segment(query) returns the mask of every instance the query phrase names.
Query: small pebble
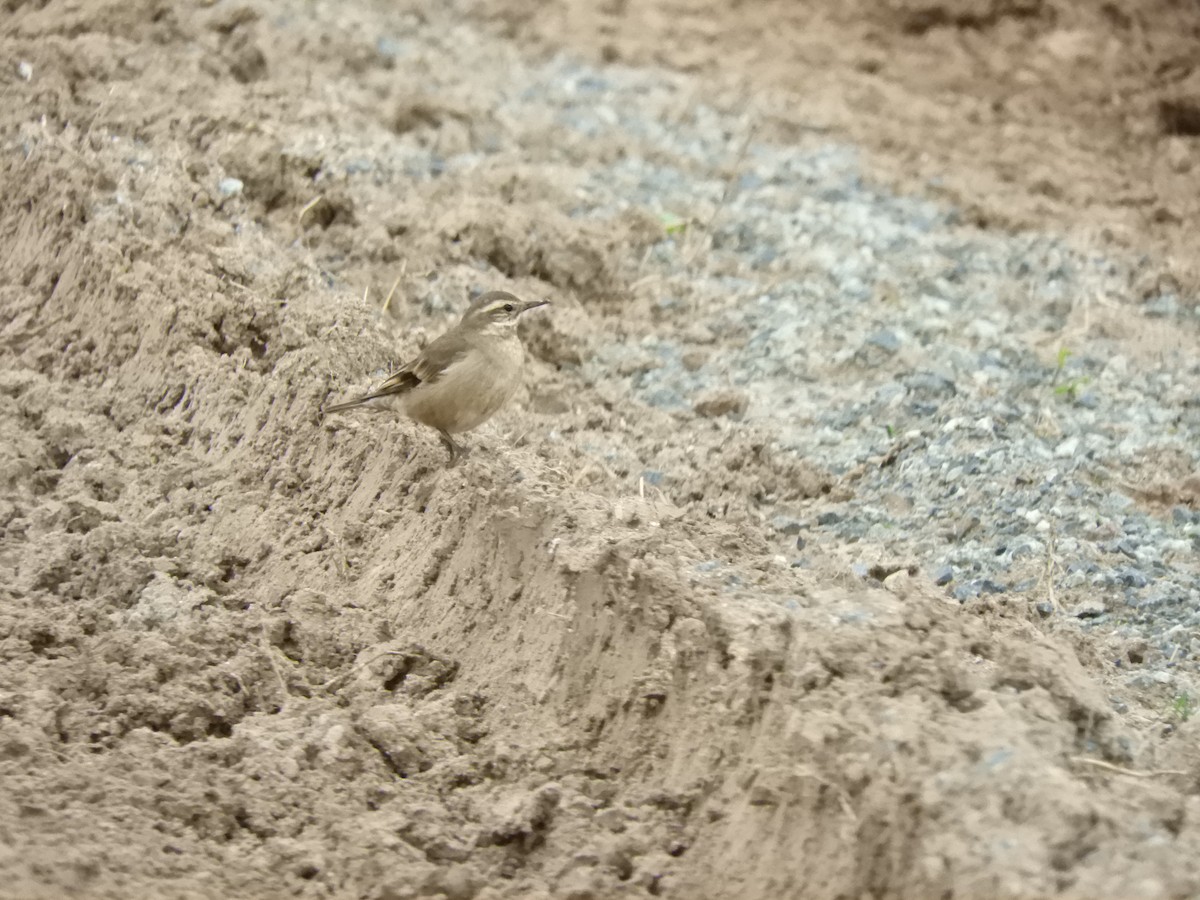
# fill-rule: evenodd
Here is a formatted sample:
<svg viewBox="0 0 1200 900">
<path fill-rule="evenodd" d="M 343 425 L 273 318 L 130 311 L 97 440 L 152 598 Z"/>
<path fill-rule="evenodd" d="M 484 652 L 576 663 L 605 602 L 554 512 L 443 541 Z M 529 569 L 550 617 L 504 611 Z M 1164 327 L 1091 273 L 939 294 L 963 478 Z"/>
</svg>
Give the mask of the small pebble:
<svg viewBox="0 0 1200 900">
<path fill-rule="evenodd" d="M 774 530 L 785 535 L 797 535 L 802 530 L 803 526 L 802 521 L 793 517 L 784 515 L 777 515 L 771 519 L 770 524 Z M 799 540 L 797 549 L 803 549 L 799 545 Z"/>
<path fill-rule="evenodd" d="M 1118 576 L 1120 583 L 1126 586 L 1136 588 L 1145 588 L 1149 583 L 1149 579 L 1139 570 L 1135 568 L 1129 567 L 1122 570 Z"/>
<path fill-rule="evenodd" d="M 1068 458 L 1074 456 L 1078 450 L 1079 440 L 1078 436 L 1073 436 L 1063 441 L 1055 448 L 1054 455 L 1059 458 Z"/>
<path fill-rule="evenodd" d="M 748 406 L 748 397 L 743 393 L 731 390 L 724 390 L 710 393 L 698 401 L 694 407 L 695 411 L 703 416 L 711 418 L 723 416 L 740 416 L 745 412 Z"/>
<path fill-rule="evenodd" d="M 1142 309 L 1143 315 L 1149 318 L 1166 318 L 1175 316 L 1179 309 L 1179 300 L 1172 294 L 1163 294 L 1150 300 L 1143 304 Z"/>
<path fill-rule="evenodd" d="M 965 602 L 978 596 L 980 592 L 980 586 L 978 581 L 973 581 L 968 583 L 959 585 L 953 589 L 952 596 L 961 602 Z"/>
<path fill-rule="evenodd" d="M 1103 615 L 1107 612 L 1107 608 L 1104 602 L 1098 598 L 1090 598 L 1078 604 L 1072 608 L 1070 615 L 1080 619 L 1096 618 Z"/>
<path fill-rule="evenodd" d="M 895 353 L 900 349 L 901 343 L 900 339 L 893 331 L 887 330 L 882 330 L 874 333 L 867 337 L 866 342 L 870 345 L 877 347 L 889 353 Z"/>
<path fill-rule="evenodd" d="M 954 383 L 948 378 L 932 373 L 917 373 L 902 379 L 909 392 L 910 396 L 924 399 L 951 396 L 957 393 Z"/>
</svg>

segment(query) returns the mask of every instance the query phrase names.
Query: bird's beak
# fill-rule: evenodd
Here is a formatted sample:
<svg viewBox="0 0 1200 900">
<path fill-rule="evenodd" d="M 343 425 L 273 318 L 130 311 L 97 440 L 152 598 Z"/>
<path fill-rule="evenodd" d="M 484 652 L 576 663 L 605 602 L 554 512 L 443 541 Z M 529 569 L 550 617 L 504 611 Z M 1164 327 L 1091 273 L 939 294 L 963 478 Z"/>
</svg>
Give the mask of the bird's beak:
<svg viewBox="0 0 1200 900">
<path fill-rule="evenodd" d="M 531 301 L 524 301 L 522 312 L 528 311 L 538 307 L 549 305 L 551 301 L 545 300 L 535 300 Z"/>
</svg>

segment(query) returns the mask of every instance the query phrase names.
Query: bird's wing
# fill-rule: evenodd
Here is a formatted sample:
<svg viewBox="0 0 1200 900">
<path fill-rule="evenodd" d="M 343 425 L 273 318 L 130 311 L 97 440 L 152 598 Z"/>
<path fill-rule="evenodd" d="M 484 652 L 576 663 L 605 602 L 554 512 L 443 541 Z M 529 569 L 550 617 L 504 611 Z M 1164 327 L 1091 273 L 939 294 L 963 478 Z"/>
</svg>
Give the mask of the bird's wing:
<svg viewBox="0 0 1200 900">
<path fill-rule="evenodd" d="M 436 339 L 415 358 L 401 367 L 371 392 L 355 399 L 325 408 L 325 414 L 355 407 L 374 399 L 405 394 L 420 384 L 436 382 L 448 368 L 463 357 L 471 347 L 459 334 L 447 333 Z"/>
<path fill-rule="evenodd" d="M 389 382 L 406 374 L 422 383 L 433 383 L 439 380 L 446 370 L 468 353 L 471 344 L 461 335 L 449 331 L 433 341 L 418 356 L 389 379 Z"/>
</svg>

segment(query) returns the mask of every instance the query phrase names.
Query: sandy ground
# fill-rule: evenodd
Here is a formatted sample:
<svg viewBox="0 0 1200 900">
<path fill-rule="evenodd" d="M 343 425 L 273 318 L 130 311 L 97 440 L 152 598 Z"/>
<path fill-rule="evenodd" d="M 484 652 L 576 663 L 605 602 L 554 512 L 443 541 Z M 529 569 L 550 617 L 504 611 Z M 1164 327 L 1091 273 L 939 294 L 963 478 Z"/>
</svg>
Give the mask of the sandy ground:
<svg viewBox="0 0 1200 900">
<path fill-rule="evenodd" d="M 1010 2 L 816 4 L 802 16 L 785 3 L 473 2 L 434 12 L 414 4 L 119 2 L 5 4 L 0 34 L 0 239 L 0 895 L 13 898 L 424 897 L 1198 897 L 1200 755 L 1196 720 L 1159 721 L 1109 703 L 1101 639 L 988 607 L 962 608 L 915 568 L 891 567 L 862 580 L 831 558 L 801 569 L 780 565 L 750 498 L 776 495 L 794 505 L 851 491 L 847 478 L 772 446 L 770 430 L 722 418 L 721 398 L 687 416 L 641 404 L 587 366 L 606 334 L 631 342 L 684 323 L 654 318 L 640 264 L 663 240 L 664 221 L 644 208 L 579 217 L 580 173 L 624 154 L 612 143 L 570 143 L 503 93 L 518 68 L 561 58 L 633 70 L 669 68 L 691 96 L 774 98 L 755 139 L 785 145 L 816 133 L 862 143 L 877 181 L 960 207 L 982 229 L 1048 228 L 1087 245 L 1147 256 L 1147 297 L 1166 284 L 1194 306 L 1200 85 L 1194 50 L 1200 13 L 1183 5 Z M 553 311 L 526 324 L 532 363 L 514 409 L 472 438 L 472 458 L 448 471 L 434 436 L 382 414 L 322 420 L 321 403 L 345 396 L 440 332 L 479 287 L 554 298 Z M 672 496 L 588 448 L 607 441 L 647 463 L 684 443 L 694 463 L 689 489 Z M 1195 331 L 1149 331 L 1119 309 L 1090 326 L 1135 358 L 1195 347 Z"/>
</svg>

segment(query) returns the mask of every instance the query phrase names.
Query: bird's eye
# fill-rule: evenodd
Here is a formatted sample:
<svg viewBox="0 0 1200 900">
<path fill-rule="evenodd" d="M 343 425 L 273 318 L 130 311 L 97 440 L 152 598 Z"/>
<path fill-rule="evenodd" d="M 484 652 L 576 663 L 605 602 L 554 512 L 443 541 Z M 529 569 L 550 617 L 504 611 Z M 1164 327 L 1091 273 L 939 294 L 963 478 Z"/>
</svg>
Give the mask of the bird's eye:
<svg viewBox="0 0 1200 900">
<path fill-rule="evenodd" d="M 510 303 L 506 303 L 503 308 L 505 312 L 510 313 L 514 311 L 514 306 Z"/>
</svg>

